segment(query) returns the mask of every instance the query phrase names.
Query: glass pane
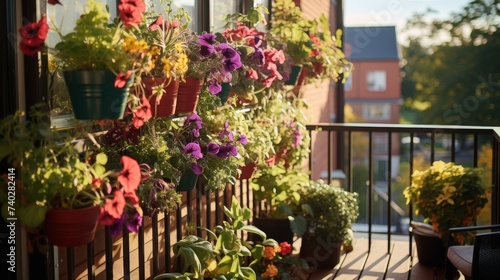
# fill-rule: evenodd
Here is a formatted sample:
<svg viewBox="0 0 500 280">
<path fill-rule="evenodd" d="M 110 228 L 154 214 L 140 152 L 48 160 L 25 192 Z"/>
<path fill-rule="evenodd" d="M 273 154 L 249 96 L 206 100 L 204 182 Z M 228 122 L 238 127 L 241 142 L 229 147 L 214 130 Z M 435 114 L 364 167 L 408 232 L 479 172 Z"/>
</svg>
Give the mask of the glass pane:
<svg viewBox="0 0 500 280">
<path fill-rule="evenodd" d="M 222 32 L 225 28 L 225 21 L 226 15 L 235 13 L 239 11 L 239 7 L 241 7 L 242 0 L 210 0 L 210 24 L 211 32 Z"/>
<path fill-rule="evenodd" d="M 191 17 L 192 20 L 189 26 L 190 29 L 195 31 L 199 31 L 198 9 L 200 8 L 200 2 L 202 1 L 188 0 L 174 0 L 173 2 L 175 7 L 181 7 L 186 11 L 188 12 Z"/>
</svg>

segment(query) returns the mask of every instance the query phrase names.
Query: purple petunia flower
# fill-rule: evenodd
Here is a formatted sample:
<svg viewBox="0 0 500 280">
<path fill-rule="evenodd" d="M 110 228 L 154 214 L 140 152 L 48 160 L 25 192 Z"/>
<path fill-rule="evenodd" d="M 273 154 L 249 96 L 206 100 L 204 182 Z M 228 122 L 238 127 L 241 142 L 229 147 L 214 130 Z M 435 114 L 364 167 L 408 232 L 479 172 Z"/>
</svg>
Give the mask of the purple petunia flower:
<svg viewBox="0 0 500 280">
<path fill-rule="evenodd" d="M 192 170 L 194 174 L 199 175 L 203 174 L 204 171 L 202 166 L 197 163 L 192 163 L 190 164 L 191 170 Z"/>
<path fill-rule="evenodd" d="M 223 140 L 226 135 L 228 139 L 228 140 L 232 142 L 234 141 L 234 138 L 233 133 L 227 130 L 224 130 L 220 131 L 219 135 L 219 139 L 222 140 Z"/>
<path fill-rule="evenodd" d="M 216 37 L 215 35 L 210 33 L 207 33 L 200 36 L 199 35 L 198 42 L 203 45 L 209 44 L 207 45 L 214 45 L 216 42 Z"/>
<path fill-rule="evenodd" d="M 221 84 L 215 79 L 210 79 L 212 80 L 208 80 L 208 88 L 210 93 L 213 94 L 217 94 L 221 92 L 222 88 Z"/>
<path fill-rule="evenodd" d="M 218 153 L 220 148 L 220 147 L 217 143 L 211 142 L 207 145 L 207 149 L 208 153 L 214 154 L 214 155 Z"/>
<path fill-rule="evenodd" d="M 226 72 L 230 72 L 241 67 L 242 65 L 242 64 L 239 58 L 239 54 L 237 59 L 234 58 L 230 59 L 224 59 L 223 63 L 224 69 Z"/>
<path fill-rule="evenodd" d="M 238 141 L 243 145 L 247 145 L 248 141 L 247 137 L 245 136 L 247 135 L 242 134 L 239 136 L 239 140 Z"/>
<path fill-rule="evenodd" d="M 230 154 L 235 157 L 239 154 L 238 153 L 237 147 L 230 144 L 227 144 L 229 151 Z"/>
<path fill-rule="evenodd" d="M 194 137 L 199 137 L 200 135 L 199 129 L 195 128 L 193 128 L 192 131 Z"/>
<path fill-rule="evenodd" d="M 254 53 L 252 54 L 252 58 L 257 61 L 259 66 L 264 64 L 265 62 L 265 57 L 264 53 L 262 49 L 256 47 Z"/>
<path fill-rule="evenodd" d="M 199 129 L 203 128 L 202 127 L 202 120 L 199 115 L 198 116 L 196 112 L 191 113 L 186 119 L 184 124 L 187 125 L 194 123 L 196 128 Z"/>
<path fill-rule="evenodd" d="M 184 152 L 185 154 L 189 154 L 195 158 L 195 159 L 199 159 L 203 158 L 203 154 L 201 153 L 201 149 L 198 143 L 196 142 L 189 142 L 184 148 Z"/>
<path fill-rule="evenodd" d="M 125 223 L 126 215 L 124 212 L 120 218 L 121 219 L 116 219 L 112 225 L 110 226 L 109 227 L 109 232 L 112 237 L 115 237 L 119 235 L 123 228 L 124 223 Z"/>
<path fill-rule="evenodd" d="M 135 212 L 131 215 L 125 220 L 125 224 L 127 228 L 130 232 L 138 232 L 139 229 L 142 224 L 142 220 L 143 218 L 139 213 Z"/>
<path fill-rule="evenodd" d="M 214 46 L 210 45 L 205 45 L 201 44 L 200 47 L 200 52 L 199 50 L 200 55 L 206 57 L 214 53 L 215 51 L 215 50 Z"/>
<path fill-rule="evenodd" d="M 224 159 L 228 157 L 229 157 L 231 149 L 231 147 L 225 146 L 220 146 L 219 152 L 215 155 L 218 157 L 222 159 Z"/>
</svg>

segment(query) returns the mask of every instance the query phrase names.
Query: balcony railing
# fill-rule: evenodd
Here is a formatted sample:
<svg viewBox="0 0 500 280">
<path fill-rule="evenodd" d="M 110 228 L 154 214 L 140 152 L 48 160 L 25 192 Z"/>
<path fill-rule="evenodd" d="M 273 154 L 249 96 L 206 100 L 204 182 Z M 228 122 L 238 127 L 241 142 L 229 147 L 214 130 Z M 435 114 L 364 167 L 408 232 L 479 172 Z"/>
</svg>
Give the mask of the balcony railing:
<svg viewBox="0 0 500 280">
<path fill-rule="evenodd" d="M 413 219 L 411 206 L 407 207 L 395 202 L 397 196 L 402 195 L 394 191 L 394 179 L 405 178 L 410 181 L 416 157 L 421 157 L 427 162 L 442 159 L 477 167 L 485 162 L 491 169 L 492 194 L 491 199 L 491 222 L 499 222 L 499 201 L 498 192 L 500 160 L 499 147 L 500 140 L 499 131 L 489 127 L 473 127 L 404 125 L 339 124 L 319 124 L 307 126 L 312 138 L 313 147 L 309 165 L 313 179 L 320 177 L 321 172 L 326 170 L 326 181 L 334 180 L 334 170 L 340 169 L 347 175 L 343 184 L 346 189 L 354 192 L 358 187 L 353 183 L 364 175 L 367 179 L 362 189 L 366 192 L 366 199 L 359 203 L 365 205 L 364 221 L 368 238 L 368 251 L 371 247 L 372 233 L 379 231 L 386 232 L 389 245 L 392 234 L 405 232 L 396 226 L 401 215 Z M 236 185 L 229 185 L 225 190 L 214 193 L 204 191 L 201 181 L 193 191 L 185 193 L 182 207 L 169 215 L 162 213 L 144 219 L 144 224 L 137 234 L 124 234 L 117 238 L 112 238 L 104 227 L 100 227 L 94 241 L 85 246 L 74 248 L 59 248 L 47 245 L 47 253 L 38 255 L 30 254 L 29 267 L 31 279 L 45 275 L 45 279 L 148 279 L 164 271 L 176 271 L 181 267 L 173 256 L 172 245 L 183 237 L 187 232 L 188 227 L 205 227 L 212 228 L 223 221 L 224 216 L 220 205 L 230 205 L 232 195 L 238 197 L 242 206 L 252 208 L 255 214 L 264 206 L 262 202 L 254 201 L 249 182 L 241 181 Z M 364 166 L 366 175 L 356 173 L 355 166 Z M 342 144 L 341 152 L 336 152 L 338 143 Z M 198 230 L 196 234 L 203 235 L 204 231 Z M 375 222 L 380 223 L 385 222 L 380 228 Z M 486 152 L 486 147 L 490 147 L 490 153 Z M 324 159 L 315 158 L 321 154 Z M 401 171 L 406 163 L 405 173 Z"/>
</svg>

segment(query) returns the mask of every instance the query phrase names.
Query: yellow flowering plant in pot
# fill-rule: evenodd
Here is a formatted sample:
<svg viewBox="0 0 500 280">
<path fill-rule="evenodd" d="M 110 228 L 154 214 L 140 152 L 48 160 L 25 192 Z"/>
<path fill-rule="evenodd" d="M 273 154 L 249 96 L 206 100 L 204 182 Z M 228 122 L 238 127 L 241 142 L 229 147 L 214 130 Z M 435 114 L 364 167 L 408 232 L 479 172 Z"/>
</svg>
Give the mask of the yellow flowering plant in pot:
<svg viewBox="0 0 500 280">
<path fill-rule="evenodd" d="M 424 217 L 424 222 L 431 224 L 438 237 L 442 239 L 447 239 L 449 228 L 453 227 L 468 226 L 472 225 L 481 210 L 487 202 L 486 191 L 482 184 L 481 171 L 477 168 L 470 168 L 450 162 L 446 163 L 442 161 L 435 161 L 430 167 L 422 171 L 415 171 L 412 175 L 412 184 L 404 190 L 407 204 L 413 203 L 416 215 L 420 215 Z M 456 242 L 462 243 L 467 240 L 467 236 L 458 234 L 454 236 Z M 448 244 L 445 240 L 444 244 Z"/>
<path fill-rule="evenodd" d="M 134 31 L 135 36 L 140 39 L 141 44 L 134 44 L 130 45 L 131 49 L 146 56 L 151 56 L 149 64 L 145 66 L 140 78 L 140 87 L 137 88 L 136 95 L 140 100 L 143 95 L 147 98 L 152 107 L 153 115 L 160 117 L 170 116 L 174 114 L 176 110 L 177 99 L 179 83 L 183 81 L 188 70 L 189 59 L 188 56 L 188 41 L 190 34 L 188 27 L 191 19 L 188 13 L 183 8 L 178 8 L 174 11 L 171 0 L 161 0 L 158 8 L 153 4 L 149 7 L 142 21 Z"/>
</svg>

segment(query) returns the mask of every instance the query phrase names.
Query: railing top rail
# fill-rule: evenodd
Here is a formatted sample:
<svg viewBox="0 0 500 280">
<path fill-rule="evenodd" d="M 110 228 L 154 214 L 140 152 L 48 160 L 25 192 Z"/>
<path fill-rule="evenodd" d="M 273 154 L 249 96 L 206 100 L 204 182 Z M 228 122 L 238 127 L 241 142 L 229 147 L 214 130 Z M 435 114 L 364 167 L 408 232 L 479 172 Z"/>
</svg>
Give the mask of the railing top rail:
<svg viewBox="0 0 500 280">
<path fill-rule="evenodd" d="M 431 125 L 409 124 L 391 124 L 357 123 L 319 123 L 315 124 L 309 124 L 306 126 L 308 130 L 339 131 L 353 131 L 376 132 L 384 132 L 415 133 L 427 133 L 431 132 L 438 133 L 450 133 L 473 134 L 494 134 L 500 139 L 500 128 L 491 126 L 469 126 L 447 125 Z"/>
</svg>

